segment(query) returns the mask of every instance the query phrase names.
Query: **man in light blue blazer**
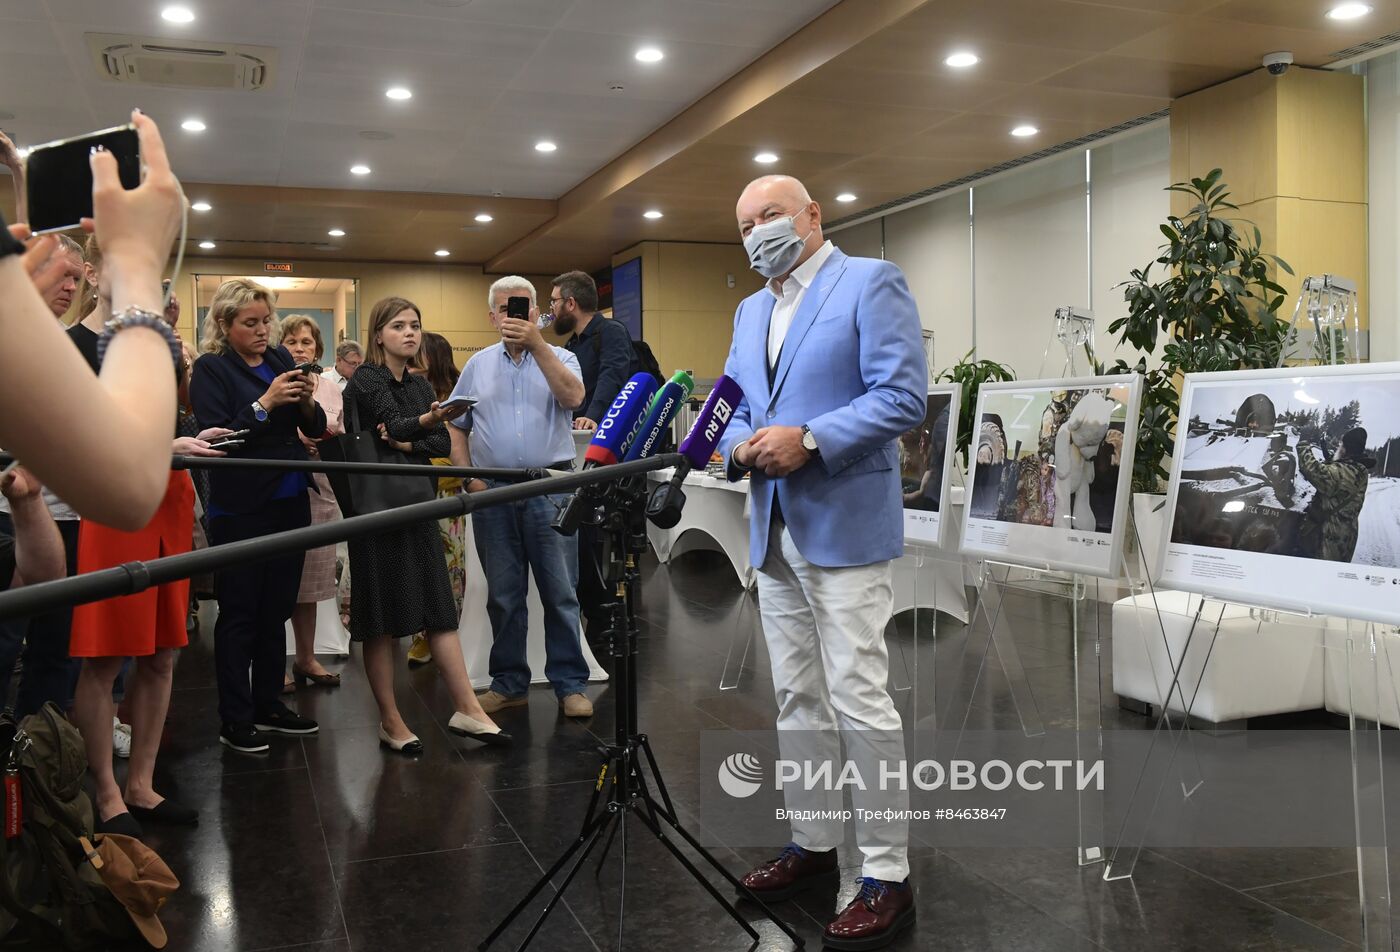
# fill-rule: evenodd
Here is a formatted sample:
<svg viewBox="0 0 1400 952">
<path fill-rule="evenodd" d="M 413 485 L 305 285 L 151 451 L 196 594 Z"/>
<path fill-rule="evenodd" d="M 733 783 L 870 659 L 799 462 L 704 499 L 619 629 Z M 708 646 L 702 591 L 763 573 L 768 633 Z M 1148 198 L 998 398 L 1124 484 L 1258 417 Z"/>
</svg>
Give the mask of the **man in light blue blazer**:
<svg viewBox="0 0 1400 952">
<path fill-rule="evenodd" d="M 748 185 L 737 203 L 736 216 L 751 266 L 769 280 L 766 287 L 742 301 L 725 370 L 745 391 L 721 444 L 732 480 L 751 473 L 751 563 L 757 566 L 760 606 L 777 699 L 780 743 L 784 760 L 831 760 L 840 776 L 842 741 L 869 789 L 852 794 L 857 811 L 908 810 L 907 792 L 878 790 L 881 762 L 895 766 L 905 759 L 901 721 L 887 688 L 888 657 L 883 635 L 893 607 L 891 562 L 903 552 L 903 519 L 896 439 L 924 418 L 928 377 L 917 310 L 900 269 L 882 260 L 848 257 L 822 236 L 821 210 L 798 180 L 785 176 L 765 176 Z M 825 930 L 824 941 L 832 948 L 879 948 L 914 922 L 913 895 L 908 883 L 908 821 L 856 821 L 856 832 L 863 859 L 860 895 Z M 752 870 L 743 882 L 758 895 L 778 902 L 830 878 L 837 870 L 836 848 L 845 836 L 840 819 L 793 821 L 793 842 L 775 859 Z M 786 787 L 787 808 L 803 816 L 840 808 L 840 795 Z"/>
</svg>

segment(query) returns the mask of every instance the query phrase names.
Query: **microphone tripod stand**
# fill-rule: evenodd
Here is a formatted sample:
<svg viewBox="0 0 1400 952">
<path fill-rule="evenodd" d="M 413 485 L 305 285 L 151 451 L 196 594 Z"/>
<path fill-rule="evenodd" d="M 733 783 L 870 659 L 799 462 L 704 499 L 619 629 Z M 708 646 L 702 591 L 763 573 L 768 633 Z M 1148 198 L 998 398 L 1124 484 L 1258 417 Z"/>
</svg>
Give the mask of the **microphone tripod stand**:
<svg viewBox="0 0 1400 952">
<path fill-rule="evenodd" d="M 756 948 L 761 937 L 735 906 L 679 848 L 671 833 L 683 840 L 739 892 L 758 905 L 770 920 L 801 949 L 805 941 L 750 892 L 680 824 L 647 735 L 640 732 L 634 662 L 638 651 L 633 592 L 640 579 L 639 560 L 647 546 L 645 512 L 647 483 L 644 476 L 609 486 L 602 498 L 603 528 L 606 533 L 606 582 L 615 592 L 607 638 L 616 704 L 613 742 L 599 749 L 600 767 L 578 836 L 477 948 L 487 950 L 566 866 L 564 878 L 517 949 L 528 947 L 599 843 L 607 839 L 598 860 L 599 872 L 616 836 L 621 832 L 622 876 L 618 915 L 618 952 L 622 952 L 625 920 L 629 813 L 651 833 L 752 939 L 751 949 Z"/>
</svg>

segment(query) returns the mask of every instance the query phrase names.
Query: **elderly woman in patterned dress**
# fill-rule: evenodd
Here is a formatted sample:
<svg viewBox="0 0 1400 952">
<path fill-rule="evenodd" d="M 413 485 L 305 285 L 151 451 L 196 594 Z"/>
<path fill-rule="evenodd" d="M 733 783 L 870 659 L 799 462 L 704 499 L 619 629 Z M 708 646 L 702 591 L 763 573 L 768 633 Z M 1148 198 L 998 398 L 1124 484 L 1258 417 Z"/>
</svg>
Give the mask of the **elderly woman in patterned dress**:
<svg viewBox="0 0 1400 952">
<path fill-rule="evenodd" d="M 327 671 L 315 657 L 314 646 L 318 603 L 336 596 L 336 546 L 329 545 L 306 551 L 297 603 L 291 619 L 296 643 L 296 654 L 284 691 L 310 682 L 326 686 L 339 686 L 340 675 Z M 298 364 L 319 362 L 324 353 L 322 333 L 315 319 L 305 314 L 292 314 L 283 319 L 280 326 L 281 342 Z M 315 383 L 314 400 L 326 412 L 327 430 L 321 439 L 344 433 L 342 392 L 335 383 L 318 374 L 312 374 Z M 317 473 L 313 475 L 318 491 L 308 490 L 311 506 L 312 526 L 342 518 L 326 475 Z M 319 459 L 318 442 L 301 432 L 301 440 L 312 460 Z"/>
</svg>

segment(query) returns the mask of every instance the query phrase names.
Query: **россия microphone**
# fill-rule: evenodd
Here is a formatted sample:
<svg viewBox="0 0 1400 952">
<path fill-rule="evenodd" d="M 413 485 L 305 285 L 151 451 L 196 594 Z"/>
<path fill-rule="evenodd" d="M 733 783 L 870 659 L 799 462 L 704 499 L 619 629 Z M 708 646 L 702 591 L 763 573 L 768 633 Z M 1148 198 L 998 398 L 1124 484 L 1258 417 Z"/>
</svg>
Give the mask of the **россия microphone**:
<svg viewBox="0 0 1400 952">
<path fill-rule="evenodd" d="M 627 381 L 600 422 L 585 452 L 584 470 L 616 463 L 625 455 L 630 444 L 640 428 L 647 408 L 658 388 L 658 381 L 648 373 L 640 372 Z M 573 534 L 582 520 L 586 506 L 589 502 L 582 493 L 575 492 L 553 522 L 553 528 L 565 535 Z"/>
</svg>

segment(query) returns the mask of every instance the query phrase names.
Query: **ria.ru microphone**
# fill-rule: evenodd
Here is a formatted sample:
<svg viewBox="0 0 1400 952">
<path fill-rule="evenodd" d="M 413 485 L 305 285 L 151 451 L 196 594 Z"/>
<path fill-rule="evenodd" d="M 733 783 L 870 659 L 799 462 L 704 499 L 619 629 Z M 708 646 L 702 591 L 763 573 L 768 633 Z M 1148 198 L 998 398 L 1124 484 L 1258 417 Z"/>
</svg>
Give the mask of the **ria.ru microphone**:
<svg viewBox="0 0 1400 952">
<path fill-rule="evenodd" d="M 741 387 L 729 376 L 720 376 L 689 433 L 677 449 L 684 459 L 677 467 L 670 481 L 657 487 L 648 502 L 647 517 L 652 523 L 663 529 L 673 528 L 679 521 L 685 501 L 682 485 L 689 472 L 706 466 L 744 395 Z"/>
<path fill-rule="evenodd" d="M 658 381 L 648 373 L 639 372 L 625 383 L 597 428 L 585 452 L 584 470 L 616 463 L 624 456 L 642 424 L 648 407 L 658 388 Z"/>
<path fill-rule="evenodd" d="M 636 436 L 628 447 L 624 461 L 630 461 L 651 456 L 661 444 L 663 438 L 680 407 L 692 392 L 694 384 L 692 377 L 684 369 L 675 373 L 669 382 L 658 391 Z"/>
</svg>

